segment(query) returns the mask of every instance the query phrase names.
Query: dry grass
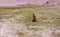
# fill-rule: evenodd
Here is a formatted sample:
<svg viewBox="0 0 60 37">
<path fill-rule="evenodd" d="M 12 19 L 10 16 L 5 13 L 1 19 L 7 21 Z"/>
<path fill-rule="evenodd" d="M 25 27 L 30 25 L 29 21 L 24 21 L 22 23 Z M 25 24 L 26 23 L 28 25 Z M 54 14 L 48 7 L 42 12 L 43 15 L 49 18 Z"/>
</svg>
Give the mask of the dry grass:
<svg viewBox="0 0 60 37">
<path fill-rule="evenodd" d="M 49 37 L 50 36 L 51 37 L 50 35 L 53 33 L 48 31 L 54 31 L 54 30 L 57 30 L 58 28 L 59 27 L 60 30 L 60 18 L 59 18 L 60 17 L 60 9 L 57 8 L 48 8 L 48 7 L 32 7 L 32 8 L 30 7 L 29 8 L 27 7 L 27 8 L 11 8 L 11 9 L 0 9 L 0 18 L 2 18 L 2 19 L 0 19 L 0 22 L 3 22 L 4 20 L 2 20 L 2 19 L 5 19 L 11 22 L 11 24 L 13 24 L 14 27 L 12 28 L 17 29 L 17 31 L 19 30 L 20 31 L 21 31 L 20 28 L 18 28 L 16 26 L 21 27 L 19 25 L 21 25 L 21 23 L 24 24 L 25 27 L 23 28 L 23 30 L 22 30 L 23 32 L 26 32 L 23 34 L 24 33 L 16 32 L 18 36 L 19 35 L 21 37 L 26 35 L 29 35 L 29 36 L 26 37 L 30 37 L 30 35 L 31 35 L 31 37 L 33 37 L 33 35 L 37 35 L 38 36 L 44 37 L 45 36 L 45 37 Z M 37 19 L 37 22 L 32 22 L 32 15 L 34 13 L 36 15 L 37 18 L 36 18 Z M 57 37 L 59 37 L 60 34 L 57 35 Z M 41 34 L 41 35 L 38 35 L 38 34 Z M 18 23 L 19 25 L 17 25 Z M 37 34 L 37 32 L 39 33 Z M 49 35 L 47 35 L 49 33 Z M 26 30 L 24 31 L 24 30 Z M 46 32 L 48 32 L 46 33 Z M 23 35 L 21 36 L 21 35 Z M 5 22 L 6 23 L 6 22 Z M 0 23 L 1 24 L 1 23 Z M 15 24 L 15 25 L 14 24 Z M 15 27 L 16 27 L 16 28 Z M 22 29 L 22 28 L 21 28 Z M 57 29 L 56 29 L 57 28 Z M 45 34 L 44 33 L 45 33 Z M 51 34 L 50 33 L 51 33 Z M 56 33 L 55 34 L 56 34 Z M 32 35 L 31 35 L 32 34 Z M 46 36 L 45 35 L 46 35 Z M 54 36 L 54 35 L 53 36 Z M 35 37 L 35 36 L 34 36 Z"/>
</svg>

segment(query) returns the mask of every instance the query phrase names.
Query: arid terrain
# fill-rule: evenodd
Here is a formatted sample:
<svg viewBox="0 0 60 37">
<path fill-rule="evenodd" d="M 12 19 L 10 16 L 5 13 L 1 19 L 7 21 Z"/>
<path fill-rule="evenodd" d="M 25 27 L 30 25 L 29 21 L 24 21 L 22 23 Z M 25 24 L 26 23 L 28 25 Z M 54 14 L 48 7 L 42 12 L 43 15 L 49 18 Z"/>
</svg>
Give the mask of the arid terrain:
<svg viewBox="0 0 60 37">
<path fill-rule="evenodd" d="M 42 7 L 35 7 L 27 8 L 29 7 L 25 8 L 13 8 L 7 9 L 9 8 L 5 9 L 4 8 L 0 9 L 0 37 L 60 37 L 60 8 L 56 8 Z M 33 12 L 36 16 L 37 21 L 36 22 L 32 22 L 32 16 Z"/>
</svg>

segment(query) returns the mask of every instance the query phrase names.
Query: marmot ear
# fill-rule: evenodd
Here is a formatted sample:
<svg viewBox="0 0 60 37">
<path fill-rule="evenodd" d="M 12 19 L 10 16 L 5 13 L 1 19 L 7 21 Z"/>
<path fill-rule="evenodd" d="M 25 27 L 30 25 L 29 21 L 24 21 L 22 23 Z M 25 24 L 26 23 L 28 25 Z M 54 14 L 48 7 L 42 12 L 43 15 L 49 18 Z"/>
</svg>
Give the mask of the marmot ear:
<svg viewBox="0 0 60 37">
<path fill-rule="evenodd" d="M 35 14 L 31 14 L 33 15 L 32 18 L 32 22 L 36 22 L 36 18 Z"/>
</svg>

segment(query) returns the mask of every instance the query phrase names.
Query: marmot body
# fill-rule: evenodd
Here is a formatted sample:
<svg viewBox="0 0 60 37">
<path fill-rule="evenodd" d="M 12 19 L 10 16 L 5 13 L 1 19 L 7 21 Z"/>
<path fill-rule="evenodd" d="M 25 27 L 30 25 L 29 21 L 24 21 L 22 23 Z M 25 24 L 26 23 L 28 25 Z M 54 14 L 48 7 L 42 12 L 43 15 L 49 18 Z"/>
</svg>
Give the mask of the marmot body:
<svg viewBox="0 0 60 37">
<path fill-rule="evenodd" d="M 34 13 L 33 15 L 32 22 L 36 22 L 36 17 Z"/>
</svg>

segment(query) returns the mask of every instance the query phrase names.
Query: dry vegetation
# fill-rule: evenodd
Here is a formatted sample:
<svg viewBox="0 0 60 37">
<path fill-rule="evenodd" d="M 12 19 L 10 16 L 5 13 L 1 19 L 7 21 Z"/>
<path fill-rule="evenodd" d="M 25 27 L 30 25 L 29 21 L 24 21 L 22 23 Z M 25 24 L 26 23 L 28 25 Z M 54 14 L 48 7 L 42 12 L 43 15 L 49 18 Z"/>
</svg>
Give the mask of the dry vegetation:
<svg viewBox="0 0 60 37">
<path fill-rule="evenodd" d="M 55 8 L 41 7 L 33 7 L 31 8 L 18 8 L 14 9 L 16 8 L 10 9 L 0 9 L 0 19 L 1 17 L 0 22 L 0 37 L 60 37 L 60 9 L 59 8 Z M 34 13 L 36 17 L 36 22 L 32 22 L 32 14 Z"/>
</svg>

